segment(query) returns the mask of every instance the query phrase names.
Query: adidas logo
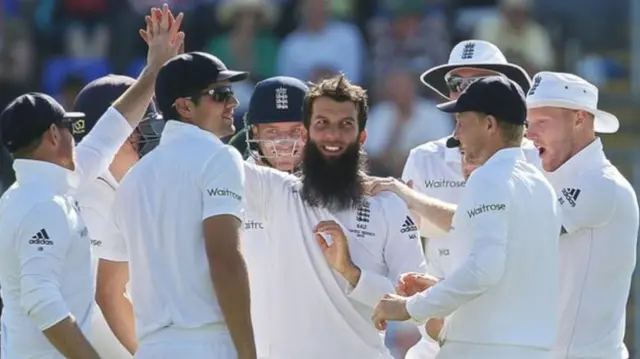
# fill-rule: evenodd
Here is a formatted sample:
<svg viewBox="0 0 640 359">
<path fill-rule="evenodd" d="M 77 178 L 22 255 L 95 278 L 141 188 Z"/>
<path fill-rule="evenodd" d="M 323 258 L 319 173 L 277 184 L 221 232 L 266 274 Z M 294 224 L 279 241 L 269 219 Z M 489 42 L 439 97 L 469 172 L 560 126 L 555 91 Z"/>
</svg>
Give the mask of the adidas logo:
<svg viewBox="0 0 640 359">
<path fill-rule="evenodd" d="M 415 231 L 419 230 L 418 229 L 416 225 L 410 216 L 407 216 L 403 224 L 400 232 L 403 233 Z"/>
<path fill-rule="evenodd" d="M 564 197 L 569 204 L 573 207 L 577 206 L 576 205 L 576 202 L 581 192 L 581 190 L 580 189 L 570 188 L 563 188 L 561 192 Z M 561 203 L 562 205 L 562 200 Z"/>
<path fill-rule="evenodd" d="M 29 239 L 29 244 L 38 245 L 52 245 L 54 244 L 52 240 L 50 238 L 46 230 L 43 228 L 30 238 L 32 239 L 30 241 Z"/>
</svg>

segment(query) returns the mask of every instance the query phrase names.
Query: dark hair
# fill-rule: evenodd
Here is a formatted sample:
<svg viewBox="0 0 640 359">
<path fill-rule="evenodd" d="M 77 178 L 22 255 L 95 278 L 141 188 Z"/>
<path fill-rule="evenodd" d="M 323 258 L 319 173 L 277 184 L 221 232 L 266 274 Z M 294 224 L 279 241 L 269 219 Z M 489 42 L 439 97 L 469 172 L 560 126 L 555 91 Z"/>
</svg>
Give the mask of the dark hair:
<svg viewBox="0 0 640 359">
<path fill-rule="evenodd" d="M 303 102 L 303 125 L 308 129 L 310 125 L 313 103 L 318 98 L 326 97 L 338 102 L 351 102 L 355 104 L 358 111 L 358 124 L 360 133 L 365 128 L 368 115 L 368 97 L 366 91 L 359 86 L 351 84 L 344 74 L 342 73 L 322 80 L 317 84 L 310 84 L 310 89 Z"/>
</svg>

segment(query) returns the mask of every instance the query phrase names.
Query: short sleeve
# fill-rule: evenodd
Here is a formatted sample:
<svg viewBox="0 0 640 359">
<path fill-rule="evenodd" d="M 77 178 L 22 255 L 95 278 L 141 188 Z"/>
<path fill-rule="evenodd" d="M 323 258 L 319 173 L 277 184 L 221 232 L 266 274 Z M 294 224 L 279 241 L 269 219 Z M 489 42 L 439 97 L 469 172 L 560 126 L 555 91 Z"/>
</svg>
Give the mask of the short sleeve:
<svg viewBox="0 0 640 359">
<path fill-rule="evenodd" d="M 72 235 L 67 216 L 64 209 L 65 203 L 60 199 L 37 204 L 22 220 L 16 244 L 16 250 L 20 263 L 21 305 L 26 314 L 33 319 L 36 324 L 41 330 L 45 330 L 68 316 L 69 311 L 60 291 L 60 281 Z"/>
<path fill-rule="evenodd" d="M 233 148 L 227 146 L 219 150 L 207 163 L 204 168 L 201 179 L 201 192 L 203 207 L 202 219 L 220 215 L 232 215 L 242 220 L 245 176 L 241 155 Z"/>
<path fill-rule="evenodd" d="M 418 171 L 417 160 L 417 153 L 414 148 L 410 153 L 406 161 L 403 171 L 402 176 L 402 180 L 406 183 L 409 181 L 413 181 L 415 189 L 421 191 L 421 188 L 416 188 L 415 186 L 422 184 L 422 177 Z"/>
<path fill-rule="evenodd" d="M 584 176 L 581 180 L 576 181 L 575 186 L 569 185 L 559 190 L 556 189 L 559 204 L 562 215 L 562 224 L 565 231 L 569 234 L 584 228 L 592 228 L 601 226 L 607 223 L 613 215 L 616 203 L 616 185 L 613 180 L 605 177 Z"/>
</svg>

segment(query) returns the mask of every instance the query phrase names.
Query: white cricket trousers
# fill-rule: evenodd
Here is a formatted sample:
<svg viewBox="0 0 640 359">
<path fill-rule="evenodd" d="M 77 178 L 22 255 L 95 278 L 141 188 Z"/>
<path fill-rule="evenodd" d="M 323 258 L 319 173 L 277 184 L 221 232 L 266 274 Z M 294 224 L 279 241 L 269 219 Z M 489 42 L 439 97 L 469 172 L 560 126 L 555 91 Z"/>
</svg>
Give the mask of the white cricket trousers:
<svg viewBox="0 0 640 359">
<path fill-rule="evenodd" d="M 404 359 L 435 359 L 439 352 L 439 344 L 435 341 L 431 339 L 427 339 L 423 337 L 421 340 L 408 350 L 406 354 Z"/>
<path fill-rule="evenodd" d="M 131 359 L 132 355 L 125 349 L 110 329 L 99 307 L 95 306 L 92 318 L 90 331 L 89 340 L 98 353 L 101 358 L 116 359 Z"/>
<path fill-rule="evenodd" d="M 138 349 L 134 356 L 134 359 L 237 359 L 237 354 L 226 325 L 222 324 L 212 324 L 199 328 L 189 329 L 170 327 L 165 328 L 150 334 L 140 340 Z"/>
<path fill-rule="evenodd" d="M 551 349 L 547 350 L 529 347 L 519 346 L 509 346 L 473 344 L 464 342 L 447 341 L 440 349 L 440 352 L 436 359 L 552 359 L 552 354 Z"/>
</svg>

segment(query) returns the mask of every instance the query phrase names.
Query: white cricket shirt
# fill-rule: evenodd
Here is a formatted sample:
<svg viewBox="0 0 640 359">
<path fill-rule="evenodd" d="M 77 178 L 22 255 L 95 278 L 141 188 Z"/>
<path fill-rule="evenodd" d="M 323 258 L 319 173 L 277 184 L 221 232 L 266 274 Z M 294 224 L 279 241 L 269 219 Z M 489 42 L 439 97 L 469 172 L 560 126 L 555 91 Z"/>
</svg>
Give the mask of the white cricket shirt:
<svg viewBox="0 0 640 359">
<path fill-rule="evenodd" d="M 470 175 L 452 222 L 452 235 L 456 238 L 466 238 L 471 241 L 470 253 L 454 272 L 433 287 L 412 297 L 406 306 L 413 319 L 423 323 L 434 317 L 448 317 L 444 340 L 476 344 L 526 346 L 551 350 L 557 329 L 557 288 L 558 234 L 561 226 L 554 191 L 541 172 L 528 162 L 521 148 L 501 149 Z"/>
<path fill-rule="evenodd" d="M 272 262 L 269 255 L 269 242 L 267 238 L 266 227 L 266 222 L 247 210 L 245 212 L 242 237 L 241 242 L 242 250 L 246 263 L 250 281 L 251 301 L 251 311 L 255 342 L 259 359 L 265 358 L 269 358 L 270 334 L 272 330 L 273 322 L 270 303 L 271 299 L 271 287 L 268 280 L 272 277 Z M 246 161 L 253 164 L 257 163 L 253 157 L 249 157 Z"/>
<path fill-rule="evenodd" d="M 341 359 L 362 358 L 375 359 L 391 357 L 383 341 L 383 335 L 376 330 L 371 321 L 372 311 L 384 294 L 394 292 L 394 286 L 399 275 L 406 272 L 424 272 L 426 268 L 416 226 L 405 205 L 396 195 L 384 193 L 374 197 L 367 197 L 361 208 L 333 213 L 325 208 L 309 207 L 300 196 L 301 181 L 296 177 L 270 168 L 245 163 L 247 208 L 253 215 L 266 221 L 267 254 L 270 258 L 271 266 L 270 276 L 266 279 L 270 288 L 271 324 L 269 358 L 286 359 Z M 322 220 L 334 220 L 346 230 L 352 260 L 363 271 L 356 288 L 351 288 L 347 281 L 331 269 L 314 237 L 313 228 Z"/>
<path fill-rule="evenodd" d="M 623 341 L 625 331 L 626 305 L 629 294 L 632 276 L 635 267 L 638 229 L 638 206 L 635 191 L 629 183 L 606 158 L 600 138 L 595 141 L 571 158 L 557 170 L 546 175 L 556 191 L 562 215 L 562 223 L 566 233 L 560 236 L 560 298 L 559 302 L 560 326 L 554 354 L 557 359 L 591 358 L 624 359 L 629 355 Z"/>
<path fill-rule="evenodd" d="M 225 145 L 214 135 L 191 124 L 170 120 L 166 125 L 159 145 L 132 168 L 125 176 L 118 187 L 112 208 L 110 228 L 106 235 L 113 244 L 101 251 L 101 257 L 109 260 L 129 262 L 131 294 L 135 315 L 137 336 L 141 341 L 150 333 L 168 326 L 183 328 L 197 328 L 211 324 L 224 322 L 215 294 L 206 253 L 202 224 L 204 219 L 219 215 L 231 215 L 242 218 L 242 208 L 244 176 L 241 155 L 233 148 Z"/>
<path fill-rule="evenodd" d="M 82 185 L 102 172 L 106 171 L 115 154 L 133 130 L 126 120 L 114 109 L 110 108 L 97 123 L 92 132 L 76 148 L 76 171 L 72 172 L 51 163 L 31 160 L 15 160 L 16 182 L 0 197 L 0 291 L 4 305 L 2 317 L 2 357 L 16 359 L 40 357 L 63 358 L 41 332 L 72 314 L 83 333 L 88 334 L 92 313 L 94 309 L 94 276 L 91 265 L 89 235 L 74 196 Z"/>
<path fill-rule="evenodd" d="M 99 177 L 86 183 L 78 193 L 77 198 L 83 218 L 88 228 L 92 247 L 91 256 L 94 275 L 94 287 L 96 282 L 97 268 L 102 247 L 110 245 L 109 238 L 105 238 L 110 211 L 118 184 L 112 174 L 108 170 Z M 114 335 L 108 325 L 98 305 L 92 319 L 90 341 L 101 356 L 114 359 L 121 358 L 131 358 L 131 356 Z"/>
</svg>

